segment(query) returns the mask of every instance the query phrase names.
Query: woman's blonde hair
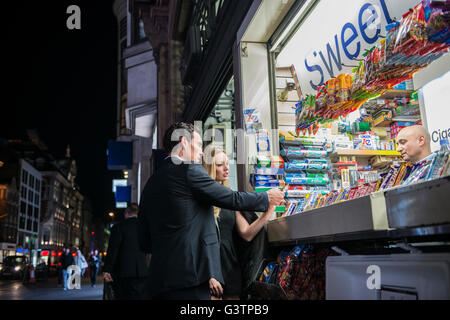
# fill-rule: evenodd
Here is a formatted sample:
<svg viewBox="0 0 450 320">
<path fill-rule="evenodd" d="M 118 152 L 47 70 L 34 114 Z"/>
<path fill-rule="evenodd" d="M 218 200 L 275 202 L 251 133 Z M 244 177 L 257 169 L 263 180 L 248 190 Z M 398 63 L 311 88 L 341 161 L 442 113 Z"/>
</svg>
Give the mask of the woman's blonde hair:
<svg viewBox="0 0 450 320">
<path fill-rule="evenodd" d="M 219 153 L 224 153 L 226 156 L 226 152 L 221 148 L 216 146 L 209 145 L 209 146 L 205 148 L 205 156 L 208 161 L 203 160 L 203 165 L 208 174 L 210 175 L 213 180 L 216 180 L 216 162 L 215 160 L 217 155 L 221 154 Z M 214 216 L 217 220 L 219 218 L 220 212 L 221 209 L 217 207 L 214 207 Z M 229 188 L 229 185 L 227 180 L 226 180 L 222 182 L 218 182 Z"/>
</svg>

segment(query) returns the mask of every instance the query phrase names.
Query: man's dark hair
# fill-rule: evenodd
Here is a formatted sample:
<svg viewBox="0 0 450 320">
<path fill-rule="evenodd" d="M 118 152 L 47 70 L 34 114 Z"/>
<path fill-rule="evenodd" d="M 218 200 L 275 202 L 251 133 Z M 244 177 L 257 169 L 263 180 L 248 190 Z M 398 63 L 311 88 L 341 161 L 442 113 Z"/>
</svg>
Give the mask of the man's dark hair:
<svg viewBox="0 0 450 320">
<path fill-rule="evenodd" d="M 182 122 L 177 122 L 168 128 L 164 136 L 163 146 L 168 155 L 169 154 L 172 153 L 173 149 L 180 141 L 181 137 L 185 137 L 190 142 L 193 136 L 193 135 L 196 130 L 193 124 Z M 176 140 L 172 141 L 172 136 L 175 131 L 177 132 Z"/>
<path fill-rule="evenodd" d="M 137 215 L 139 210 L 139 206 L 135 203 L 132 203 L 128 205 L 126 209 L 126 213 L 130 215 Z"/>
</svg>

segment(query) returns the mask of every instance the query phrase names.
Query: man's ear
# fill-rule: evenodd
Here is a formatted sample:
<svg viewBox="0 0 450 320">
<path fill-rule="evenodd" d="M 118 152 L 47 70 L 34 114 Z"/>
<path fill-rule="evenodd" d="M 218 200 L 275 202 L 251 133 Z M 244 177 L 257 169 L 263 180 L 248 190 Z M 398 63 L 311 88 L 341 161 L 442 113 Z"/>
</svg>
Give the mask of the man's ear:
<svg viewBox="0 0 450 320">
<path fill-rule="evenodd" d="M 186 147 L 188 143 L 186 137 L 182 136 L 180 139 L 180 144 L 183 149 L 186 149 Z"/>
<path fill-rule="evenodd" d="M 423 136 L 419 136 L 418 141 L 419 139 L 419 145 L 422 146 L 425 144 L 425 137 Z"/>
</svg>

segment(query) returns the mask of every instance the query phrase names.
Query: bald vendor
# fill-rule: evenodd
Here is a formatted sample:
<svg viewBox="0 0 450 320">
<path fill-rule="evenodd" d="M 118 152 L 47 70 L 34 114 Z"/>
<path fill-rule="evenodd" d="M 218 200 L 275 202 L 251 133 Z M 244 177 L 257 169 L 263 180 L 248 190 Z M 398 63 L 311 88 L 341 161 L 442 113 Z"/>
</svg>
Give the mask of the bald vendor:
<svg viewBox="0 0 450 320">
<path fill-rule="evenodd" d="M 403 181 L 402 185 L 419 181 L 426 178 L 430 166 L 436 154 L 431 152 L 430 141 L 430 135 L 424 127 L 417 125 L 414 126 L 406 127 L 399 132 L 397 139 L 398 146 L 397 151 L 401 153 L 403 160 L 407 161 L 413 164 L 413 167 L 406 180 Z"/>
</svg>

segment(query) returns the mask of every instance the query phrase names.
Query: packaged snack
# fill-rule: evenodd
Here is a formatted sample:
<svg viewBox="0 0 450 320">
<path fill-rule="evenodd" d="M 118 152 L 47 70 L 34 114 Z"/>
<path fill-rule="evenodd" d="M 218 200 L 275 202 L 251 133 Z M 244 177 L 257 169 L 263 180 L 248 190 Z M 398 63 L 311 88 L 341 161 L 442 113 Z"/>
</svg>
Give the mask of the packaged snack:
<svg viewBox="0 0 450 320">
<path fill-rule="evenodd" d="M 260 118 L 260 114 L 259 110 L 255 109 L 244 109 L 243 111 L 244 115 L 244 119 L 247 133 L 250 134 L 255 134 L 257 130 L 259 130 L 261 126 Z"/>
<path fill-rule="evenodd" d="M 254 187 L 270 187 L 272 188 L 276 187 L 280 187 L 282 184 L 277 178 L 273 176 L 261 175 L 254 175 Z"/>
<path fill-rule="evenodd" d="M 273 168 L 283 168 L 284 166 L 284 160 L 279 156 L 270 156 L 271 165 L 269 165 Z"/>
<path fill-rule="evenodd" d="M 276 271 L 277 262 L 269 262 L 265 268 L 264 269 L 259 279 L 259 282 L 270 283 L 272 282 L 270 281 L 273 276 L 274 271 Z"/>
<path fill-rule="evenodd" d="M 257 161 L 256 167 L 262 168 L 265 167 L 271 167 L 271 159 L 267 156 L 259 155 L 256 157 Z"/>
<path fill-rule="evenodd" d="M 268 131 L 264 130 L 260 130 L 256 132 L 257 148 L 258 153 L 265 153 L 270 151 L 270 146 L 269 135 Z"/>
</svg>

